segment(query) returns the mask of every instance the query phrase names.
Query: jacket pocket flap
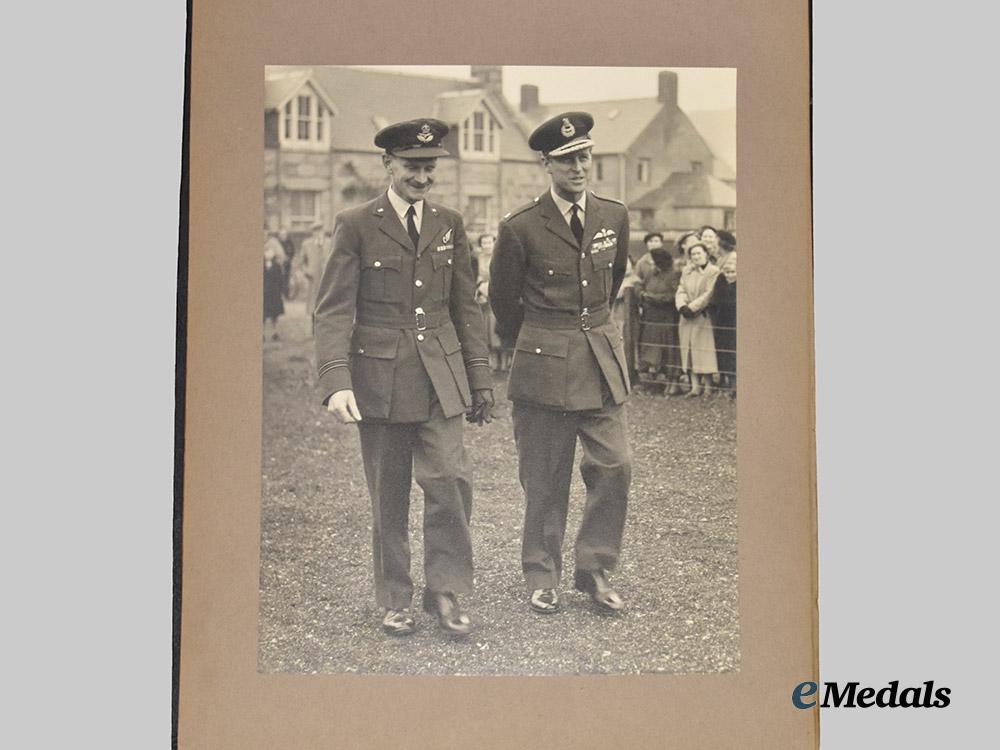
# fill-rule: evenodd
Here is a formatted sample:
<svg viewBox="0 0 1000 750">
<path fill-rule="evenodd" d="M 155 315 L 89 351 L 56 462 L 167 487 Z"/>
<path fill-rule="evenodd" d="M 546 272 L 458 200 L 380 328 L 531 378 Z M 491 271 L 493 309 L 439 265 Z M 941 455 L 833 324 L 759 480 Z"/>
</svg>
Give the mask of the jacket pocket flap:
<svg viewBox="0 0 1000 750">
<path fill-rule="evenodd" d="M 399 331 L 359 326 L 355 329 L 352 340 L 351 354 L 381 359 L 392 359 L 396 357 L 399 340 Z"/>
<path fill-rule="evenodd" d="M 569 338 L 565 335 L 555 331 L 549 331 L 534 329 L 522 328 L 521 332 L 517 341 L 516 349 L 529 353 L 564 358 L 568 357 Z"/>
<path fill-rule="evenodd" d="M 610 248 L 591 253 L 591 259 L 595 269 L 603 269 L 612 268 L 617 251 L 616 248 Z"/>
<path fill-rule="evenodd" d="M 461 350 L 461 345 L 459 340 L 455 331 L 449 326 L 440 331 L 438 335 L 438 339 L 445 354 L 448 355 L 453 354 Z"/>
<path fill-rule="evenodd" d="M 400 271 L 402 257 L 396 256 L 374 257 L 364 258 L 363 265 L 365 269 L 372 268 L 380 269 L 385 268 Z"/>
<path fill-rule="evenodd" d="M 442 251 L 441 253 L 435 252 L 432 256 L 432 262 L 434 270 L 437 270 L 443 267 L 450 266 L 453 262 L 451 253 Z"/>
</svg>

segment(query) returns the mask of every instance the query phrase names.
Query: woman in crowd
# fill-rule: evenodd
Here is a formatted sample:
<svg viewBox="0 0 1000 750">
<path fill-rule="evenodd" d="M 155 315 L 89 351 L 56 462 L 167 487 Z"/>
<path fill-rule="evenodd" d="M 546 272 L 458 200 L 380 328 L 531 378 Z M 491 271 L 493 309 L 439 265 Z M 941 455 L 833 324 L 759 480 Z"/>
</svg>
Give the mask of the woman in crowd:
<svg viewBox="0 0 1000 750">
<path fill-rule="evenodd" d="M 703 243 L 689 244 L 688 253 L 689 261 L 682 274 L 675 298 L 676 307 L 681 316 L 678 327 L 682 368 L 689 373 L 691 388 L 686 396 L 710 395 L 712 391 L 712 376 L 718 372 L 715 344 L 710 316 L 707 309 L 711 301 L 716 278 L 719 272 L 717 267 L 709 261 L 708 249 Z"/>
<path fill-rule="evenodd" d="M 508 356 L 504 349 L 496 332 L 496 321 L 488 300 L 489 280 L 489 271 L 496 237 L 491 234 L 484 234 L 479 237 L 477 250 L 473 255 L 472 264 L 477 280 L 475 298 L 481 309 L 485 322 L 491 369 L 495 371 L 509 369 Z"/>
<path fill-rule="evenodd" d="M 705 225 L 698 230 L 698 236 L 700 241 L 705 247 L 710 263 L 715 264 L 718 268 L 718 260 L 720 249 L 720 243 L 718 231 L 713 227 L 709 225 Z"/>
<path fill-rule="evenodd" d="M 737 254 L 735 251 L 728 254 L 714 285 L 712 300 L 712 319 L 718 366 L 723 386 L 729 389 L 730 398 L 736 399 L 736 357 L 737 335 L 736 329 L 737 271 Z"/>
<path fill-rule="evenodd" d="M 681 273 L 674 270 L 673 258 L 669 250 L 663 246 L 660 233 L 650 233 L 644 240 L 649 252 L 638 261 L 635 267 L 636 287 L 642 312 L 638 337 L 639 349 L 639 369 L 647 371 L 655 377 L 666 381 L 665 395 L 672 396 L 681 393 L 678 381 L 680 370 L 677 321 L 678 313 L 674 303 Z"/>
<path fill-rule="evenodd" d="M 265 232 L 265 242 L 263 260 L 263 336 L 267 339 L 267 320 L 271 321 L 272 334 L 271 339 L 276 341 L 279 337 L 277 330 L 277 318 L 284 313 L 283 291 L 285 278 L 285 267 L 286 257 L 277 237 Z"/>
</svg>

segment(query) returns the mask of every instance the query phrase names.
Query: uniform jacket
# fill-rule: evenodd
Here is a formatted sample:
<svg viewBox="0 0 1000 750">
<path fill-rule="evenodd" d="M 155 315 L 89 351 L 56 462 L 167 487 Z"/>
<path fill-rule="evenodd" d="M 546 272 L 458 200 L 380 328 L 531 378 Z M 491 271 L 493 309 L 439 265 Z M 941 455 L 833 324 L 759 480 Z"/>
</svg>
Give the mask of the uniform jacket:
<svg viewBox="0 0 1000 750">
<path fill-rule="evenodd" d="M 399 422 L 426 421 L 435 397 L 447 418 L 463 413 L 471 402 L 470 390 L 492 387 L 482 317 L 475 300 L 468 244 L 461 216 L 453 210 L 425 201 L 418 252 L 414 252 L 409 236 L 384 193 L 372 201 L 340 213 L 336 218 L 331 253 L 320 282 L 314 315 L 319 391 L 324 404 L 338 390 L 353 389 L 362 418 Z"/>
<path fill-rule="evenodd" d="M 602 374 L 614 403 L 622 403 L 630 392 L 622 335 L 608 314 L 625 274 L 629 236 L 628 212 L 623 204 L 588 193 L 581 249 L 548 191 L 535 201 L 505 216 L 501 222 L 491 265 L 489 296 L 500 336 L 506 340 L 516 340 L 515 356 L 509 379 L 508 398 L 566 411 L 600 408 L 603 403 Z M 585 310 L 597 323 L 585 331 L 581 316 Z"/>
</svg>

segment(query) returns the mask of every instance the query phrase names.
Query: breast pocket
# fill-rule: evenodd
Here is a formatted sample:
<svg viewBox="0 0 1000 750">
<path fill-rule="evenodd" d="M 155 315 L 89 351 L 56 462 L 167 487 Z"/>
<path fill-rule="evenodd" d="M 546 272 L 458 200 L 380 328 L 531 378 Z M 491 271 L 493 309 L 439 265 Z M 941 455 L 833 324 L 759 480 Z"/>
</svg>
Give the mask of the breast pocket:
<svg viewBox="0 0 1000 750">
<path fill-rule="evenodd" d="M 542 280 L 543 294 L 548 305 L 556 307 L 562 307 L 576 305 L 578 295 L 576 291 L 576 271 L 553 264 L 545 264 L 540 270 Z"/>
<path fill-rule="evenodd" d="M 435 252 L 432 256 L 433 278 L 431 293 L 435 298 L 448 301 L 450 294 L 450 289 L 452 278 L 454 262 L 452 251 Z"/>
<path fill-rule="evenodd" d="M 383 256 L 373 255 L 363 259 L 360 294 L 363 299 L 371 301 L 397 301 L 400 295 L 401 275 L 401 257 L 388 255 Z"/>
<path fill-rule="evenodd" d="M 615 247 L 600 250 L 591 254 L 591 259 L 592 267 L 595 277 L 606 300 L 610 294 L 612 283 L 613 268 L 617 250 Z"/>
</svg>

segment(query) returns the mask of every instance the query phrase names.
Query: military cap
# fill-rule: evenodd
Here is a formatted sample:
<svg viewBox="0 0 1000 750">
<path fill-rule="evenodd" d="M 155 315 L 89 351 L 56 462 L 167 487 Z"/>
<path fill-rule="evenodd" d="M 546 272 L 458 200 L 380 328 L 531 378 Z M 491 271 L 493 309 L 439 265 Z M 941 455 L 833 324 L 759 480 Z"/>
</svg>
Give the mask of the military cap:
<svg viewBox="0 0 1000 750">
<path fill-rule="evenodd" d="M 529 147 L 548 156 L 560 156 L 593 146 L 593 142 L 588 135 L 594 124 L 593 116 L 585 112 L 566 112 L 558 115 L 544 122 L 533 131 L 529 139 Z"/>
<path fill-rule="evenodd" d="M 448 151 L 441 147 L 441 141 L 449 130 L 449 126 L 440 120 L 429 118 L 424 118 L 392 124 L 380 130 L 375 136 L 374 143 L 391 155 L 410 158 L 430 158 L 450 155 Z"/>
</svg>

